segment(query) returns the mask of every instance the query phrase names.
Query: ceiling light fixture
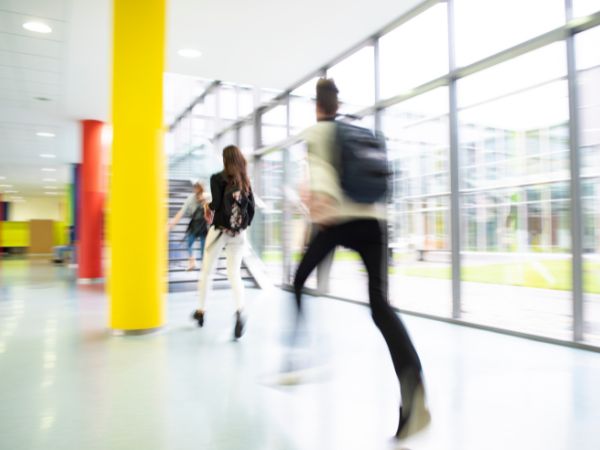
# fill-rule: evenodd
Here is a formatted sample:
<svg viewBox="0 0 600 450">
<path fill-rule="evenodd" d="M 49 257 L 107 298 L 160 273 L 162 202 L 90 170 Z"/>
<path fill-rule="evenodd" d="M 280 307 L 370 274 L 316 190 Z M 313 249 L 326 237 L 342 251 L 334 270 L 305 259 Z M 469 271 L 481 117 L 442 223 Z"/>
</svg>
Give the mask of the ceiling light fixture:
<svg viewBox="0 0 600 450">
<path fill-rule="evenodd" d="M 202 52 L 198 50 L 190 48 L 185 48 L 177 51 L 177 54 L 182 57 L 191 59 L 200 57 L 202 54 Z"/>
<path fill-rule="evenodd" d="M 30 21 L 23 24 L 23 28 L 29 31 L 46 34 L 52 32 L 52 28 L 46 24 L 41 22 L 34 21 Z"/>
<path fill-rule="evenodd" d="M 19 192 L 20 191 L 12 190 L 7 190 L 3 192 L 6 194 L 14 194 Z"/>
<path fill-rule="evenodd" d="M 44 186 L 44 189 L 49 189 L 53 190 L 54 189 L 58 189 L 58 186 Z"/>
<path fill-rule="evenodd" d="M 49 137 L 47 138 L 55 137 L 55 134 L 51 132 L 37 132 L 36 135 L 40 137 Z"/>
<path fill-rule="evenodd" d="M 45 172 L 54 172 L 57 170 L 54 168 L 42 168 L 41 170 Z"/>
<path fill-rule="evenodd" d="M 43 153 L 43 154 L 38 155 L 43 158 L 56 158 L 56 155 L 54 154 Z"/>
<path fill-rule="evenodd" d="M 44 178 L 43 181 L 46 182 L 55 182 L 58 181 L 54 178 Z"/>
</svg>

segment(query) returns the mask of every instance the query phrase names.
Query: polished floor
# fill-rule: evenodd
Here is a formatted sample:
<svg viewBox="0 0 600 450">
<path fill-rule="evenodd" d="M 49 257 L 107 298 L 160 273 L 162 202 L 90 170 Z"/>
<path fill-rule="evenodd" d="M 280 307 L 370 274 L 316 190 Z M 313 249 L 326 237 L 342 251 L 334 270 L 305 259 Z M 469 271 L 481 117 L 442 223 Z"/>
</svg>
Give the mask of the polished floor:
<svg viewBox="0 0 600 450">
<path fill-rule="evenodd" d="M 69 269 L 50 266 L 44 262 L 4 261 L 0 263 L 0 450 L 78 449 L 321 450 L 374 450 L 395 448 L 390 438 L 395 428 L 399 394 L 385 346 L 364 306 L 327 299 L 309 299 L 311 326 L 306 352 L 318 368 L 301 385 L 289 386 L 277 384 L 277 372 L 287 351 L 290 299 L 287 293 L 247 290 L 249 319 L 247 334 L 238 342 L 232 342 L 233 303 L 228 290 L 217 290 L 209 300 L 205 329 L 195 328 L 188 317 L 195 304 L 195 293 L 179 293 L 168 296 L 168 326 L 159 334 L 131 337 L 115 336 L 107 331 L 107 305 L 102 286 L 76 286 Z M 403 318 L 421 354 L 427 378 L 433 421 L 430 429 L 396 447 L 414 450 L 600 449 L 600 355 L 412 317 Z"/>
</svg>

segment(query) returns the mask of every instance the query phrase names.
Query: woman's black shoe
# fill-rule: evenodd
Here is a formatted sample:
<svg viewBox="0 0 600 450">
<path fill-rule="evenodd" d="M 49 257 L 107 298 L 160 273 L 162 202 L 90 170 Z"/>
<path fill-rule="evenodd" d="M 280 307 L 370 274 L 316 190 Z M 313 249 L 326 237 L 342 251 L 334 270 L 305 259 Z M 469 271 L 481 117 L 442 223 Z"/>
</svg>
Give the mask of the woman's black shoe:
<svg viewBox="0 0 600 450">
<path fill-rule="evenodd" d="M 203 326 L 204 322 L 204 312 L 202 312 L 198 310 L 197 310 L 193 312 L 192 318 L 198 322 L 198 326 L 201 327 Z"/>
<path fill-rule="evenodd" d="M 243 334 L 245 325 L 244 320 L 240 311 L 236 311 L 236 321 L 234 331 L 234 335 L 235 339 L 239 339 Z"/>
</svg>

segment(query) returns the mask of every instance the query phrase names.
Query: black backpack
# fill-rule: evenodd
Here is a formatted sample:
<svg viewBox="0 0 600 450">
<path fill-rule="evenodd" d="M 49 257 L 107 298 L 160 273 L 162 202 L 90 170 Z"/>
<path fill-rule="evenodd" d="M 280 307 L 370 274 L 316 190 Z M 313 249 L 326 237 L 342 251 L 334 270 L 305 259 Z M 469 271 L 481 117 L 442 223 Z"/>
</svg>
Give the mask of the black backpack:
<svg viewBox="0 0 600 450">
<path fill-rule="evenodd" d="M 386 197 L 390 173 L 388 165 L 387 152 L 384 137 L 380 134 L 375 135 L 371 130 L 346 123 L 336 121 L 336 141 L 338 161 L 336 165 L 338 172 L 342 189 L 349 198 L 358 203 L 370 204 L 384 201 Z"/>
<path fill-rule="evenodd" d="M 194 211 L 191 217 L 190 221 L 186 230 L 186 234 L 193 236 L 196 238 L 207 235 L 208 231 L 208 225 L 204 217 L 204 209 L 203 205 L 199 205 Z"/>
<path fill-rule="evenodd" d="M 223 208 L 227 223 L 226 228 L 229 233 L 235 235 L 248 227 L 252 220 L 252 216 L 253 208 L 251 204 L 250 198 L 235 186 L 226 185 L 223 199 Z"/>
</svg>

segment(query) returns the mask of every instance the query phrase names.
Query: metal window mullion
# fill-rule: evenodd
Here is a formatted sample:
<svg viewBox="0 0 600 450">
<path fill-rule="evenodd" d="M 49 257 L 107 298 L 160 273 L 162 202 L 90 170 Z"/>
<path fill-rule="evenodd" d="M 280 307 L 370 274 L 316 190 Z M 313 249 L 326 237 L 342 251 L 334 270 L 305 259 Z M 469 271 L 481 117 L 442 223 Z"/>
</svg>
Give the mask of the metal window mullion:
<svg viewBox="0 0 600 450">
<path fill-rule="evenodd" d="M 215 97 L 214 114 L 215 114 L 214 121 L 215 119 L 214 129 L 215 131 L 220 129 L 221 120 L 220 95 L 221 89 L 221 85 L 217 86 L 214 92 Z"/>
<path fill-rule="evenodd" d="M 261 258 L 264 252 L 264 225 L 265 223 L 263 214 L 259 214 L 254 225 L 251 229 L 254 230 L 254 241 L 256 245 L 256 252 L 258 257 Z M 253 137 L 254 151 L 262 147 L 262 113 L 260 109 L 255 109 L 253 119 Z M 261 177 L 261 172 L 260 168 L 261 164 L 261 156 L 254 153 L 254 190 L 259 196 L 263 196 L 263 181 Z M 255 91 L 255 95 L 258 95 L 258 91 Z"/>
<path fill-rule="evenodd" d="M 583 280 L 583 268 L 582 245 L 583 230 L 580 167 L 579 131 L 578 93 L 577 78 L 577 72 L 575 50 L 575 31 L 571 30 L 566 40 L 566 48 L 568 79 L 569 111 L 569 142 L 570 166 L 571 234 L 572 256 L 572 281 L 573 311 L 573 340 L 577 342 L 582 341 L 584 336 Z M 565 0 L 565 8 L 567 21 L 572 20 L 572 0 Z"/>
<path fill-rule="evenodd" d="M 291 241 L 292 219 L 292 215 L 289 202 L 283 201 L 284 205 L 281 224 L 282 230 L 281 236 L 282 242 L 282 284 L 285 285 L 291 283 L 292 270 L 291 264 L 292 256 Z M 283 182 L 284 187 L 291 173 L 290 168 L 290 161 L 289 148 L 284 148 L 283 153 L 282 164 L 283 168 L 282 172 Z M 284 190 L 283 195 L 286 195 Z"/>
<path fill-rule="evenodd" d="M 292 268 L 291 267 L 291 243 L 292 215 L 290 203 L 285 200 L 287 182 L 291 174 L 289 147 L 284 147 L 282 158 L 282 180 L 284 201 L 283 202 L 283 210 L 281 226 L 282 228 L 281 238 L 282 252 L 282 285 L 290 284 Z M 286 136 L 290 137 L 290 96 L 288 95 L 285 100 L 286 116 Z"/>
<path fill-rule="evenodd" d="M 380 102 L 381 98 L 381 92 L 380 61 L 380 53 L 379 38 L 375 38 L 373 41 L 374 63 L 374 106 Z M 374 114 L 374 125 L 375 131 L 380 132 L 382 131 L 382 124 L 381 117 L 382 113 L 380 108 L 375 107 Z"/>
<path fill-rule="evenodd" d="M 234 129 L 234 135 L 235 145 L 239 148 L 241 148 L 241 124 Z"/>
<path fill-rule="evenodd" d="M 449 68 L 449 106 L 450 172 L 450 211 L 451 233 L 451 262 L 452 284 L 452 318 L 458 320 L 461 316 L 461 284 L 460 209 L 459 158 L 458 118 L 457 97 L 456 89 L 457 81 L 455 73 L 456 69 L 455 56 L 454 0 L 447 0 Z"/>
</svg>

